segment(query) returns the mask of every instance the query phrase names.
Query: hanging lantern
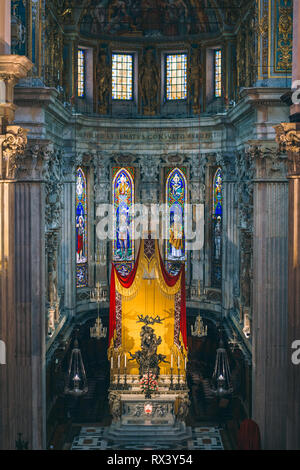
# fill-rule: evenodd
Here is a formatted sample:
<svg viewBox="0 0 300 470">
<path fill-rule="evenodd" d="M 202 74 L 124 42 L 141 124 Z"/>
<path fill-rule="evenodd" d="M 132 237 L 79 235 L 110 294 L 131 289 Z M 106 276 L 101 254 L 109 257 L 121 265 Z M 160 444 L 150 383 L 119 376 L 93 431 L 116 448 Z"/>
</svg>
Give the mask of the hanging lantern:
<svg viewBox="0 0 300 470">
<path fill-rule="evenodd" d="M 212 392 L 216 395 L 220 397 L 227 395 L 232 394 L 233 390 L 231 382 L 231 376 L 229 363 L 227 353 L 222 340 L 220 340 L 219 347 L 217 351 L 215 366 L 212 378 L 213 385 L 212 388 Z"/>
<path fill-rule="evenodd" d="M 107 328 L 103 326 L 101 318 L 98 316 L 94 326 L 90 328 L 90 337 L 93 338 L 98 339 L 105 338 L 107 334 Z"/>
<path fill-rule="evenodd" d="M 204 324 L 200 314 L 196 318 L 194 326 L 192 324 L 191 327 L 191 335 L 199 338 L 208 336 L 207 335 L 207 326 L 204 326 Z"/>
<path fill-rule="evenodd" d="M 93 327 L 90 328 L 90 337 L 93 338 L 98 339 L 105 338 L 107 334 L 107 328 L 103 327 L 102 320 L 101 320 L 99 312 L 100 308 L 100 302 L 105 302 L 106 300 L 105 290 L 102 288 L 100 283 L 99 280 L 96 284 L 96 288 L 91 292 L 90 300 L 93 302 L 97 302 L 97 318 L 95 323 Z"/>
<path fill-rule="evenodd" d="M 65 394 L 68 394 L 76 396 L 80 396 L 86 394 L 88 390 L 86 375 L 84 365 L 82 359 L 81 352 L 78 346 L 78 340 L 76 339 L 74 343 L 74 347 L 72 351 L 69 366 L 66 386 L 65 387 Z"/>
</svg>

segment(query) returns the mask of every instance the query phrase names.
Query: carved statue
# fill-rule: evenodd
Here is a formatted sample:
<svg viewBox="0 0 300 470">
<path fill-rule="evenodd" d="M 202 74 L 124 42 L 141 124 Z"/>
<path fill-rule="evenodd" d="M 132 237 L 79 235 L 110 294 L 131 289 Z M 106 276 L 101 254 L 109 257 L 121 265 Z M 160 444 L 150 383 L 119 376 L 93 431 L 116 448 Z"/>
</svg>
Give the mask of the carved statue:
<svg viewBox="0 0 300 470">
<path fill-rule="evenodd" d="M 97 66 L 97 72 L 98 94 L 98 112 L 101 114 L 107 114 L 108 100 L 110 85 L 111 72 L 109 67 L 107 63 L 106 54 L 102 51 L 99 55 L 99 62 Z"/>
<path fill-rule="evenodd" d="M 50 306 L 52 306 L 56 305 L 57 299 L 57 279 L 56 260 L 54 255 L 51 265 L 48 275 L 48 282 L 49 302 Z"/>
<path fill-rule="evenodd" d="M 201 76 L 202 72 L 202 68 L 198 56 L 198 52 L 194 51 L 191 55 L 188 78 L 188 90 L 190 90 L 191 96 L 191 101 L 194 113 L 200 112 L 200 95 L 202 79 Z"/>
<path fill-rule="evenodd" d="M 187 398 L 183 398 L 182 400 L 181 398 L 176 416 L 178 421 L 184 421 L 188 413 L 189 408 L 190 404 L 190 400 Z"/>
<path fill-rule="evenodd" d="M 119 420 L 121 416 L 121 400 L 119 395 L 117 394 L 119 393 L 110 393 L 109 398 L 110 411 L 114 422 Z"/>
<path fill-rule="evenodd" d="M 142 61 L 140 69 L 141 71 L 139 79 L 139 87 L 141 99 L 143 106 L 143 111 L 145 115 L 154 115 L 157 109 L 157 101 L 159 78 L 159 73 L 157 65 L 154 58 L 154 51 L 148 48 Z"/>
<path fill-rule="evenodd" d="M 159 366 L 160 362 L 168 362 L 165 360 L 166 356 L 161 354 L 157 354 L 157 349 L 162 341 L 161 337 L 157 337 L 154 332 L 153 328 L 149 327 L 146 323 L 141 329 L 140 335 L 141 339 L 141 350 L 137 351 L 133 354 L 129 353 L 132 358 L 128 360 L 136 360 L 139 366 L 139 371 L 140 377 L 149 372 L 153 372 L 158 378 L 160 370 Z M 139 321 L 144 321 L 140 319 Z"/>
</svg>

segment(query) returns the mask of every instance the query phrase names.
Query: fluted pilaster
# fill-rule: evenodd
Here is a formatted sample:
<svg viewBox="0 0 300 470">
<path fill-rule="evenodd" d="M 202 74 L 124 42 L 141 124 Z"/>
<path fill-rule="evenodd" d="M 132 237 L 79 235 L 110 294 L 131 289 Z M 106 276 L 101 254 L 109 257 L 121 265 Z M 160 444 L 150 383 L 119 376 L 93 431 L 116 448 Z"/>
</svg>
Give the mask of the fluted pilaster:
<svg viewBox="0 0 300 470">
<path fill-rule="evenodd" d="M 289 197 L 288 218 L 288 342 L 287 347 L 291 354 L 294 352 L 292 348 L 293 343 L 300 340 L 300 123 L 283 123 L 276 127 L 277 139 L 281 149 L 287 152 L 288 160 Z M 286 448 L 289 450 L 298 450 L 300 447 L 300 365 L 293 362 L 291 357 L 288 357 L 287 368 L 288 376 L 287 391 L 288 395 L 287 418 L 287 435 Z"/>
<path fill-rule="evenodd" d="M 253 263 L 253 418 L 259 425 L 262 438 L 262 445 L 264 449 L 284 449 L 286 444 L 287 381 L 287 267 L 288 247 L 287 243 L 288 225 L 288 185 L 286 177 L 284 156 L 277 153 L 276 149 L 266 150 L 255 148 L 252 153 L 255 160 L 256 174 L 254 182 L 254 212 Z"/>
</svg>

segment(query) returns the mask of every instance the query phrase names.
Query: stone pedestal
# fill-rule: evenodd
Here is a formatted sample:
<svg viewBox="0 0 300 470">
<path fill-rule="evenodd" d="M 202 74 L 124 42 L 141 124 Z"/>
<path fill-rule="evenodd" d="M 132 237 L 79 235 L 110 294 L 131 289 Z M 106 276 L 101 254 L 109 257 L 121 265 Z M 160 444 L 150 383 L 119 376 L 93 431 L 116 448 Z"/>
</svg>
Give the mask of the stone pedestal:
<svg viewBox="0 0 300 470">
<path fill-rule="evenodd" d="M 184 418 L 188 411 L 188 402 L 187 395 L 182 392 L 182 396 L 175 393 L 159 394 L 153 394 L 151 399 L 146 399 L 144 395 L 140 394 L 131 394 L 111 392 L 115 395 L 112 404 L 113 422 L 103 437 L 109 441 L 125 444 L 135 442 L 149 447 L 166 443 L 177 445 L 181 442 L 191 438 L 192 433 L 190 428 L 185 425 Z M 182 403 L 187 404 L 182 411 Z"/>
</svg>

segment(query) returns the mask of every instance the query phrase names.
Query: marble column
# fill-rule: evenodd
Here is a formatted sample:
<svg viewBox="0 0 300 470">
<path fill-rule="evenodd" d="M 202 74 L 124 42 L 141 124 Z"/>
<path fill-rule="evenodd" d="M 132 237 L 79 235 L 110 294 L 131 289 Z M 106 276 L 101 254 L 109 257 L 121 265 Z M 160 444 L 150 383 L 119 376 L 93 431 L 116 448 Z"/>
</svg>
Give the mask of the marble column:
<svg viewBox="0 0 300 470">
<path fill-rule="evenodd" d="M 97 209 L 103 204 L 109 204 L 110 202 L 111 189 L 110 180 L 110 160 L 109 156 L 103 153 L 103 154 L 94 156 L 94 189 L 95 217 L 96 225 L 99 220 L 97 213 Z M 108 239 L 101 240 L 97 234 L 97 225 L 95 227 L 95 261 L 96 265 L 95 274 L 95 285 L 98 280 L 103 286 L 107 286 L 107 293 L 109 290 L 110 263 L 108 261 L 110 240 Z"/>
<path fill-rule="evenodd" d="M 297 80 L 299 83 L 295 88 L 300 88 L 300 64 L 299 58 L 300 54 L 300 4 L 299 0 L 293 0 L 293 43 L 292 66 L 292 88 L 294 88 L 293 83 L 294 84 Z M 300 120 L 300 104 L 293 104 L 290 109 L 291 120 L 299 122 Z"/>
<path fill-rule="evenodd" d="M 45 223 L 44 192 L 40 173 L 36 172 L 35 154 L 26 149 L 27 142 L 26 131 L 17 126 L 7 126 L 5 135 L 1 136 L 0 161 L 0 254 L 2 270 L 0 281 L 0 337 L 5 341 L 7 348 L 7 358 L 6 365 L 0 368 L 0 449 L 14 449 L 18 433 L 22 433 L 22 439 L 28 442 L 29 449 L 40 449 L 45 448 L 45 285 L 44 229 Z"/>
<path fill-rule="evenodd" d="M 72 316 L 75 314 L 76 306 L 76 260 L 75 255 L 76 251 L 75 222 L 75 174 L 76 168 L 81 162 L 77 157 L 70 155 L 64 155 L 63 163 L 64 167 L 63 169 L 64 173 L 63 196 L 64 204 L 62 214 L 62 268 L 64 283 L 64 306 L 66 314 Z"/>
<path fill-rule="evenodd" d="M 288 396 L 287 419 L 287 441 L 286 446 L 288 450 L 299 450 L 300 446 L 300 364 L 294 364 L 291 357 L 293 352 L 292 345 L 294 341 L 300 340 L 300 123 L 283 123 L 277 127 L 277 140 L 282 147 L 287 151 L 288 161 L 289 196 L 288 219 L 288 342 L 287 346 L 289 353 L 287 365 L 288 375 L 288 382 L 287 386 Z"/>
<path fill-rule="evenodd" d="M 234 300 L 235 282 L 238 278 L 239 267 L 238 230 L 236 200 L 236 194 L 237 188 L 235 166 L 235 154 L 222 156 L 221 164 L 223 173 L 223 226 L 222 230 L 223 234 L 222 241 L 222 305 L 225 315 L 228 315 L 230 311 L 234 306 Z"/>
<path fill-rule="evenodd" d="M 253 350 L 253 418 L 258 424 L 260 429 L 263 449 L 285 449 L 286 441 L 287 383 L 286 371 L 287 355 L 287 268 L 288 246 L 287 242 L 288 228 L 288 184 L 286 176 L 286 158 L 277 152 L 276 148 L 272 148 L 272 143 L 267 143 L 268 150 L 255 147 L 250 151 L 255 161 L 254 198 L 253 275 L 253 326 L 252 330 Z"/>
<path fill-rule="evenodd" d="M 205 155 L 196 153 L 191 156 L 190 163 L 190 181 L 189 185 L 190 193 L 190 203 L 195 206 L 205 204 L 205 174 L 207 162 L 207 159 Z M 200 250 L 191 251 L 191 286 L 193 287 L 194 295 L 195 296 L 200 299 L 201 295 L 203 295 L 204 287 L 204 266 L 205 262 L 204 253 L 204 246 L 202 246 Z M 204 227 L 199 227 L 198 230 L 204 230 Z"/>
</svg>

